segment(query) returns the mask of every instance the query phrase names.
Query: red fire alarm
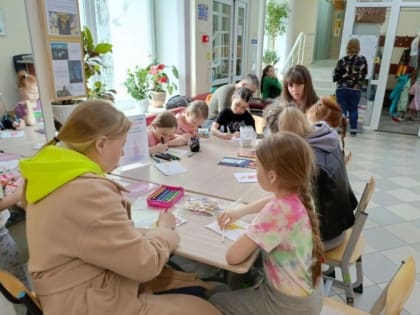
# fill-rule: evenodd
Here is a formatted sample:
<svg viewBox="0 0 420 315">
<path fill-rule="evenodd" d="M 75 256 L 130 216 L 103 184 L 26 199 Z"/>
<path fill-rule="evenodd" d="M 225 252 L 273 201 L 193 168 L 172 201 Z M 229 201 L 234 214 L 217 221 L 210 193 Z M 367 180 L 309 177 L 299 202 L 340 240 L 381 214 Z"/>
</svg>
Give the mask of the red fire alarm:
<svg viewBox="0 0 420 315">
<path fill-rule="evenodd" d="M 202 43 L 208 43 L 209 41 L 209 36 L 207 35 L 202 35 Z"/>
</svg>

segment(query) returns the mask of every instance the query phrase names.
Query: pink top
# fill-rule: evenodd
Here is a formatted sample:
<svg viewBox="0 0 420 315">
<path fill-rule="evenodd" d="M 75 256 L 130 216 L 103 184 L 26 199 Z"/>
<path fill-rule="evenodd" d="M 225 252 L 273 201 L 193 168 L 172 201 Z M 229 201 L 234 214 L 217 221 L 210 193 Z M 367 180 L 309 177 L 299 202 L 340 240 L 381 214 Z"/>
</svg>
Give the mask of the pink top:
<svg viewBox="0 0 420 315">
<path fill-rule="evenodd" d="M 194 127 L 187 123 L 187 122 L 183 113 L 178 113 L 177 115 L 176 113 L 177 125 L 176 134 L 181 135 L 187 133 L 191 134 L 192 136 L 196 136 L 198 128 L 196 127 Z"/>
<path fill-rule="evenodd" d="M 160 143 L 161 140 L 157 138 L 156 137 L 153 132 L 152 129 L 149 129 L 148 132 L 148 146 L 151 147 L 152 147 Z"/>
</svg>

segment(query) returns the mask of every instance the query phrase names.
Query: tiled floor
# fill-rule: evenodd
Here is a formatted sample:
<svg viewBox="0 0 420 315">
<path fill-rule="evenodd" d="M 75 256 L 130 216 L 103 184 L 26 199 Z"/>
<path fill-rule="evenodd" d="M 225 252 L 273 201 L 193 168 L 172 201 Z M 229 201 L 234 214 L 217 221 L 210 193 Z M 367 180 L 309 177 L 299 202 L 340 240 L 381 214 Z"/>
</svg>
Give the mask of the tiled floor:
<svg viewBox="0 0 420 315">
<path fill-rule="evenodd" d="M 364 294 L 356 294 L 355 306 L 368 311 L 379 294 L 396 270 L 401 260 L 412 254 L 416 262 L 417 274 L 417 280 L 411 297 L 406 304 L 403 314 L 420 315 L 420 173 L 420 138 L 412 136 L 370 131 L 366 131 L 365 133 L 346 138 L 346 149 L 352 151 L 352 159 L 348 167 L 352 186 L 359 197 L 368 178 L 373 175 L 377 181 L 376 190 L 368 209 L 369 216 L 364 231 L 367 244 L 363 258 L 364 276 Z M 344 293 L 342 289 L 333 288 L 331 293 L 344 301 Z"/>
<path fill-rule="evenodd" d="M 400 261 L 408 256 L 413 255 L 416 262 L 417 272 L 417 281 L 411 296 L 405 307 L 404 315 L 420 315 L 420 171 L 420 138 L 411 136 L 369 131 L 346 139 L 346 149 L 352 151 L 352 159 L 349 165 L 349 175 L 354 189 L 359 197 L 369 176 L 376 176 L 377 186 L 373 199 L 368 208 L 369 217 L 364 232 L 367 244 L 363 258 L 364 276 L 364 294 L 356 294 L 355 305 L 361 309 L 368 310 L 397 268 Z M 4 304 L 0 299 L 0 314 L 14 315 L 14 311 Z M 344 301 L 344 294 L 342 290 L 333 287 L 331 294 Z"/>
</svg>

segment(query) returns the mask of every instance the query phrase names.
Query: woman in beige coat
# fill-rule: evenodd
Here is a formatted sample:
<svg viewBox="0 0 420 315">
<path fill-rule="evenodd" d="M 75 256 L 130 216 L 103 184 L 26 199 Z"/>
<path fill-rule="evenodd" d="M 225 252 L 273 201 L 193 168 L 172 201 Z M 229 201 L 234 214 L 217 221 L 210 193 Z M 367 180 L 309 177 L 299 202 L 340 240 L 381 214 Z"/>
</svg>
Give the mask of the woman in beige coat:
<svg viewBox="0 0 420 315">
<path fill-rule="evenodd" d="M 117 167 L 131 122 L 110 104 L 100 101 L 83 102 L 75 109 L 56 137 L 45 146 L 33 157 L 20 161 L 21 172 L 26 179 L 27 223 L 27 233 L 30 258 L 29 267 L 35 289 L 45 315 L 54 314 L 78 315 L 89 314 L 113 315 L 128 314 L 221 314 L 208 302 L 193 296 L 173 294 L 155 295 L 147 292 L 147 283 L 159 275 L 180 240 L 174 229 L 175 219 L 171 213 L 161 214 L 156 229 L 143 233 L 136 229 L 130 219 L 128 206 L 121 194 L 122 187 L 103 176 Z"/>
</svg>

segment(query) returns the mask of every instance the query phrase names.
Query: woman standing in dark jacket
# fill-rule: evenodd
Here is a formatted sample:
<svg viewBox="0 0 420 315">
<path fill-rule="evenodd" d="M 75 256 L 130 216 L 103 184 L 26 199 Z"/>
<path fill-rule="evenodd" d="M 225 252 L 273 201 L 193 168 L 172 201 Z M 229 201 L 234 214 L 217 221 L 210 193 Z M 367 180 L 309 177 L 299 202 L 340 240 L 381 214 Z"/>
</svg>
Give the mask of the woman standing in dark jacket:
<svg viewBox="0 0 420 315">
<path fill-rule="evenodd" d="M 338 61 L 333 73 L 333 82 L 337 82 L 336 94 L 337 100 L 342 109 L 344 115 L 347 116 L 347 111 L 350 122 L 350 134 L 356 136 L 358 116 L 358 106 L 361 95 L 361 80 L 365 79 L 368 71 L 367 62 L 364 56 L 359 56 L 360 48 L 359 39 L 353 38 L 349 40 L 346 50 L 348 54 Z"/>
</svg>

